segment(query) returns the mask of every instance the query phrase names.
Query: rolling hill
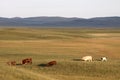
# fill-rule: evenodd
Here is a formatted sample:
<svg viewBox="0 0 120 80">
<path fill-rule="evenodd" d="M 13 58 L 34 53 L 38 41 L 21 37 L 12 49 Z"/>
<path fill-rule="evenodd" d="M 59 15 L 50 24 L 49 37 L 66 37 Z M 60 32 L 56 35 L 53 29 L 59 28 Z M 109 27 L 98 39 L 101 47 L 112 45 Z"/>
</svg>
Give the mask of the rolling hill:
<svg viewBox="0 0 120 80">
<path fill-rule="evenodd" d="M 10 18 L 0 17 L 0 26 L 46 26 L 50 27 L 51 26 L 58 27 L 62 26 L 63 27 L 120 27 L 120 17 L 99 17 L 86 19 L 84 18 L 79 18 L 73 17 L 73 18 L 57 17 L 32 17 L 22 18 L 18 17 Z"/>
</svg>

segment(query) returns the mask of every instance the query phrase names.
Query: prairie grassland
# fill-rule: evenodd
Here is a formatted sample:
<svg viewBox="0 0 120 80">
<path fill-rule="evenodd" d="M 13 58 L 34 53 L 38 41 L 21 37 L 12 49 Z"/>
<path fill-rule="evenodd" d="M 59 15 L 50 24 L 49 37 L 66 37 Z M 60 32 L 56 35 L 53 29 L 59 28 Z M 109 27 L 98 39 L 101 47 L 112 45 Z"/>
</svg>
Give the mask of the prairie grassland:
<svg viewBox="0 0 120 80">
<path fill-rule="evenodd" d="M 89 80 L 120 80 L 120 33 L 120 29 L 92 29 L 72 28 L 0 28 L 0 79 L 3 80 Z M 19 65 L 21 62 L 21 60 L 30 57 L 34 60 L 32 65 Z M 79 61 L 79 59 L 83 56 L 87 56 L 85 55 L 89 55 L 93 56 L 94 61 L 92 62 L 87 62 Z M 47 67 L 41 66 L 52 60 L 56 60 L 58 64 L 52 67 Z M 9 66 L 5 63 L 8 61 L 13 61 L 15 60 L 16 61 L 18 65 L 14 66 Z M 106 62 L 97 61 L 98 58 L 99 60 L 102 56 L 106 56 L 109 60 Z"/>
</svg>

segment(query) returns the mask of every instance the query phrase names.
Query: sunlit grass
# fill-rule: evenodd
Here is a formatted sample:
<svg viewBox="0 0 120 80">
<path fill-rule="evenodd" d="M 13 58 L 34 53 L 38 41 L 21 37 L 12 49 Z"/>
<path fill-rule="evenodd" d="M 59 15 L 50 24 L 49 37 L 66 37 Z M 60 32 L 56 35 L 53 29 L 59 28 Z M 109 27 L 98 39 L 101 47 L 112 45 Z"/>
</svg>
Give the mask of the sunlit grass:
<svg viewBox="0 0 120 80">
<path fill-rule="evenodd" d="M 84 29 L 76 28 L 78 29 L 72 28 L 58 28 L 60 29 L 54 28 L 0 28 L 0 79 L 3 80 L 119 80 L 120 78 L 120 48 L 120 30 L 118 29 Z M 33 60 L 33 64 L 31 65 L 24 65 L 8 66 L 6 63 L 7 61 L 11 61 L 15 60 L 19 65 L 21 63 L 22 59 L 27 58 L 29 58 L 30 56 Z M 87 62 L 79 61 L 80 58 L 87 55 L 89 55 L 93 56 L 93 62 Z M 45 67 L 40 65 L 45 64 L 52 60 L 56 60 L 58 64 L 52 67 Z M 99 60 L 102 56 L 106 56 L 109 60 L 106 62 L 97 61 L 98 58 Z"/>
</svg>

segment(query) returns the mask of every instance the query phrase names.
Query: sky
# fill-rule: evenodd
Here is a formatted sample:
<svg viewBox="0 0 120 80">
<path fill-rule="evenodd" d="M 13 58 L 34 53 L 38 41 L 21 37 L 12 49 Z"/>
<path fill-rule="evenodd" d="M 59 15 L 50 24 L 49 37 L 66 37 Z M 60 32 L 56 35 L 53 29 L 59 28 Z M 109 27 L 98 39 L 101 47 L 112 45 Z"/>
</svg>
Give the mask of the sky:
<svg viewBox="0 0 120 80">
<path fill-rule="evenodd" d="M 116 16 L 120 16 L 120 0 L 0 0 L 0 17 L 29 17 L 46 16 L 53 16 L 70 17 L 76 17 L 83 18 L 100 17 Z"/>
</svg>

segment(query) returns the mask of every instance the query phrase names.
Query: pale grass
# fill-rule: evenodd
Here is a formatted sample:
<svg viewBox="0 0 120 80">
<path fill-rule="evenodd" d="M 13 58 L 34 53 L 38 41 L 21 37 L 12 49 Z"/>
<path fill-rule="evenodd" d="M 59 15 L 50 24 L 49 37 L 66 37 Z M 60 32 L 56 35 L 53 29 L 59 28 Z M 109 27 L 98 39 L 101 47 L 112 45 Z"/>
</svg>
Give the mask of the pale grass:
<svg viewBox="0 0 120 80">
<path fill-rule="evenodd" d="M 120 79 L 119 75 L 120 75 L 120 45 L 120 31 L 115 29 L 111 30 L 111 29 L 73 29 L 75 28 L 66 29 L 62 28 L 60 29 L 50 28 L 52 29 L 44 28 L 37 28 L 39 29 L 33 28 L 0 28 L 0 79 L 3 80 L 118 80 Z M 13 61 L 13 60 L 17 61 L 17 64 L 20 64 L 22 59 L 27 58 L 30 57 L 34 60 L 32 65 L 25 65 L 9 66 L 5 63 L 8 61 Z M 93 56 L 93 62 L 85 62 L 79 61 L 80 58 L 87 55 L 89 55 Z M 56 60 L 58 64 L 52 67 L 43 67 L 39 65 L 44 64 L 45 64 L 52 60 Z M 98 61 L 102 56 L 106 56 L 108 58 L 108 62 L 102 62 Z"/>
</svg>

